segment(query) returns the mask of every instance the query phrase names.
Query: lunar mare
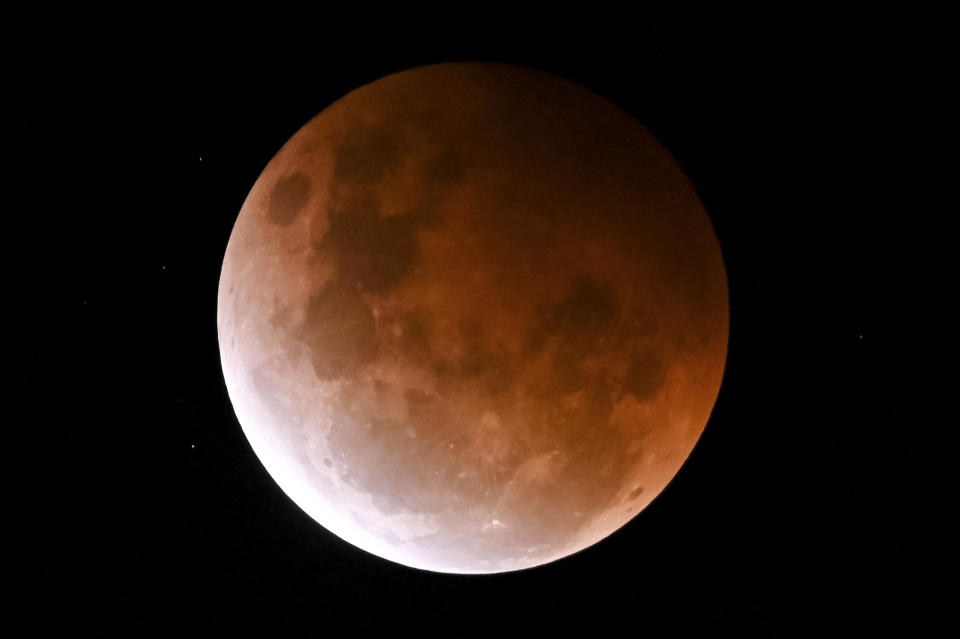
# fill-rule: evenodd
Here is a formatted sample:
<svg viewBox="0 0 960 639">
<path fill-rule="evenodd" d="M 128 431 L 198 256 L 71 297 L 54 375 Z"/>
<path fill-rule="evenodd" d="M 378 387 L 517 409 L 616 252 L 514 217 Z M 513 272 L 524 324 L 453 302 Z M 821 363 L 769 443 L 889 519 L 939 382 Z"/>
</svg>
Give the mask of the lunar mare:
<svg viewBox="0 0 960 639">
<path fill-rule="evenodd" d="M 269 473 L 295 502 L 326 529 L 366 551 L 405 565 L 442 572 L 485 573 L 522 569 L 552 561 L 592 545 L 626 523 L 654 499 L 677 472 L 704 429 L 718 393 L 726 355 L 729 315 L 726 277 L 721 252 L 706 212 L 675 160 L 640 123 L 603 98 L 553 75 L 504 64 L 443 64 L 403 71 L 359 88 L 326 109 L 297 132 L 267 165 L 242 206 L 226 250 L 218 293 L 218 332 L 225 383 L 242 428 Z"/>
</svg>

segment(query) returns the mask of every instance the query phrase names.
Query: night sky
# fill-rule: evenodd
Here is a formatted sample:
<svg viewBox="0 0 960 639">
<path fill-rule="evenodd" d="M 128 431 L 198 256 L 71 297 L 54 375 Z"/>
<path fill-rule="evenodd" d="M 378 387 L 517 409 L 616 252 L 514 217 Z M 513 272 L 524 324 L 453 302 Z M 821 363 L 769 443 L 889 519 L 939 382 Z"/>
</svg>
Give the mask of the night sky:
<svg viewBox="0 0 960 639">
<path fill-rule="evenodd" d="M 761 636 L 857 634 L 880 628 L 932 629 L 959 609 L 953 515 L 957 455 L 940 402 L 949 395 L 941 334 L 952 327 L 942 308 L 956 284 L 943 284 L 950 238 L 937 224 L 955 205 L 926 203 L 931 178 L 918 140 L 929 140 L 927 37 L 921 19 L 824 14 L 727 14 L 695 7 L 669 16 L 644 10 L 593 13 L 586 4 L 576 12 L 554 15 L 504 13 L 485 7 L 420 17 L 367 11 L 230 15 L 212 8 L 181 15 L 76 13 L 50 29 L 36 16 L 11 19 L 2 45 L 4 137 L 8 141 L 12 274 L 19 297 L 11 342 L 16 364 L 8 426 L 28 441 L 8 447 L 8 457 L 30 466 L 10 489 L 25 506 L 18 521 L 28 570 L 20 590 L 40 637 L 70 628 L 75 636 L 382 636 L 411 632 L 425 636 Z M 217 283 L 227 239 L 245 196 L 270 158 L 303 124 L 343 94 L 384 75 L 421 64 L 458 60 L 525 64 L 572 79 L 613 101 L 642 121 L 674 154 L 698 190 L 722 245 L 731 294 L 731 331 L 726 375 L 711 420 L 691 457 L 667 489 L 633 521 L 600 544 L 553 564 L 517 573 L 467 577 L 420 572 L 370 556 L 326 532 L 280 492 L 250 449 L 231 408 L 220 368 L 216 326 Z"/>
</svg>

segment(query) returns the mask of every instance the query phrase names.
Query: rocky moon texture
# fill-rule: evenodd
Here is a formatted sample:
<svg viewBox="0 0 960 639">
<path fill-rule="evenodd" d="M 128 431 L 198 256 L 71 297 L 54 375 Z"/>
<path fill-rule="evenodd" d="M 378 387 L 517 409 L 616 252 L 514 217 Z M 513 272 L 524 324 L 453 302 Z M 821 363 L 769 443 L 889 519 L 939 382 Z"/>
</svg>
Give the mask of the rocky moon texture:
<svg viewBox="0 0 960 639">
<path fill-rule="evenodd" d="M 638 121 L 588 90 L 542 72 L 502 65 L 448 63 L 401 72 L 362 87 L 330 106 L 293 136 L 262 172 L 239 213 L 224 259 L 218 298 L 218 330 L 225 381 L 242 428 L 267 470 L 290 497 L 323 527 L 364 550 L 409 566 L 442 572 L 485 573 L 520 569 L 548 562 L 585 548 L 619 528 L 646 506 L 677 472 L 705 427 L 720 386 L 726 354 L 729 315 L 726 277 L 718 243 L 697 194 L 672 157 Z"/>
</svg>

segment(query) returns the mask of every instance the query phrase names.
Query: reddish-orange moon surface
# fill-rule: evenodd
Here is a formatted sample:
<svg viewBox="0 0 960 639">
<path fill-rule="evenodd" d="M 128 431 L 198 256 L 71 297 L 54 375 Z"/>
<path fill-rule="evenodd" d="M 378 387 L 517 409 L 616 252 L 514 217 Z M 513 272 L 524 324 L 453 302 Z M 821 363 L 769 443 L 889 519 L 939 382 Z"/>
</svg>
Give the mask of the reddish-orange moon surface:
<svg viewBox="0 0 960 639">
<path fill-rule="evenodd" d="M 288 496 L 321 525 L 359 548 L 401 564 L 441 572 L 486 573 L 516 570 L 550 562 L 592 545 L 625 524 L 659 494 L 685 461 L 705 426 L 719 391 L 726 355 L 729 316 L 727 282 L 719 245 L 702 204 L 677 163 L 644 126 L 608 101 L 564 79 L 522 67 L 462 63 L 420 67 L 386 77 L 347 94 L 300 129 L 266 166 L 242 206 L 226 250 L 218 293 L 218 334 L 225 382 L 240 424 L 263 465 Z"/>
</svg>

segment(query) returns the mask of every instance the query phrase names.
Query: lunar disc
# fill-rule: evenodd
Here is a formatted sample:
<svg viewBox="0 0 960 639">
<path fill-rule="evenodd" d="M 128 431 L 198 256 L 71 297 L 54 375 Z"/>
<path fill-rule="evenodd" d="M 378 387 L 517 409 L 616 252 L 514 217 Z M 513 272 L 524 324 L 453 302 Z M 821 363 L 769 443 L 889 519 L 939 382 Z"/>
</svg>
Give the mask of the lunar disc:
<svg viewBox="0 0 960 639">
<path fill-rule="evenodd" d="M 240 424 L 258 458 L 287 495 L 323 527 L 361 549 L 407 566 L 453 573 L 492 573 L 538 566 L 586 548 L 623 526 L 663 490 L 688 456 L 706 424 L 720 387 L 726 355 L 729 317 L 727 283 L 721 252 L 707 213 L 677 162 L 642 124 L 605 99 L 562 78 L 520 67 L 490 64 L 441 64 L 396 73 L 351 92 L 303 126 L 265 167 L 242 206 L 224 256 L 218 296 L 218 335 L 225 382 Z"/>
</svg>

